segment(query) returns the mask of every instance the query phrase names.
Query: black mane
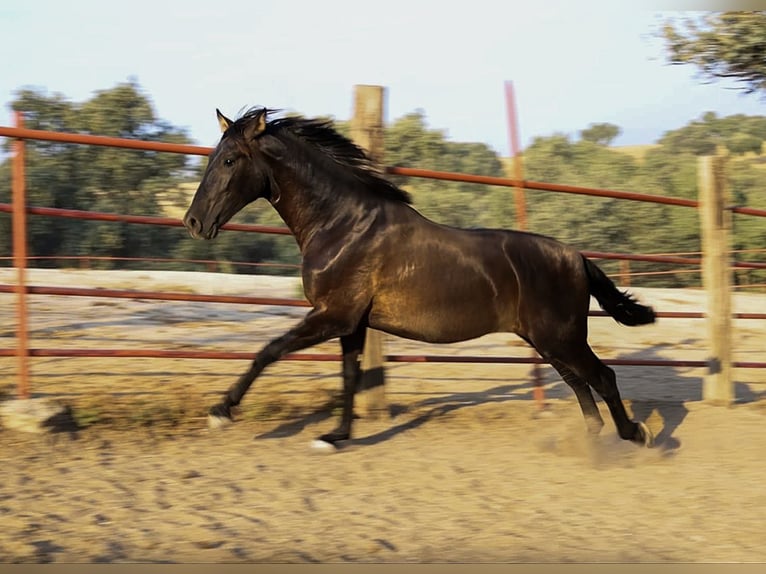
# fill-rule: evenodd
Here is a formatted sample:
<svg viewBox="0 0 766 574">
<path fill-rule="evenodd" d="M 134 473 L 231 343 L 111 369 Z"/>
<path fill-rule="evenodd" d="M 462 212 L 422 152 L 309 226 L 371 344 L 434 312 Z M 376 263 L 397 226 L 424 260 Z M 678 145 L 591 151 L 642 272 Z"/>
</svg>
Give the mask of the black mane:
<svg viewBox="0 0 766 574">
<path fill-rule="evenodd" d="M 298 139 L 313 146 L 339 166 L 346 168 L 358 180 L 378 195 L 393 200 L 411 203 L 411 195 L 386 179 L 364 150 L 334 129 L 332 119 L 306 118 L 298 116 L 288 116 L 268 121 L 265 132 L 278 136 L 280 132 L 290 133 Z M 240 134 L 245 124 L 264 113 L 268 115 L 276 110 L 259 107 L 249 110 L 228 128 Z"/>
</svg>

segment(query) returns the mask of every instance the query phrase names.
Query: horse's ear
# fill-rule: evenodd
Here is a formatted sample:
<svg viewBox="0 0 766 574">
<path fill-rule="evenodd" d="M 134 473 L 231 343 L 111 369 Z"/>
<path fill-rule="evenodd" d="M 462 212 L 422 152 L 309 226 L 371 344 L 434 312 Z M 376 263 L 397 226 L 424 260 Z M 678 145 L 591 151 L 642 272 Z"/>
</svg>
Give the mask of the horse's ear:
<svg viewBox="0 0 766 574">
<path fill-rule="evenodd" d="M 250 141 L 265 131 L 266 127 L 267 111 L 264 109 L 253 118 L 247 125 L 244 130 L 244 134 L 246 141 Z"/>
<path fill-rule="evenodd" d="M 225 132 L 232 123 L 232 121 L 222 114 L 218 108 L 216 108 L 216 113 L 220 128 L 222 132 Z"/>
</svg>

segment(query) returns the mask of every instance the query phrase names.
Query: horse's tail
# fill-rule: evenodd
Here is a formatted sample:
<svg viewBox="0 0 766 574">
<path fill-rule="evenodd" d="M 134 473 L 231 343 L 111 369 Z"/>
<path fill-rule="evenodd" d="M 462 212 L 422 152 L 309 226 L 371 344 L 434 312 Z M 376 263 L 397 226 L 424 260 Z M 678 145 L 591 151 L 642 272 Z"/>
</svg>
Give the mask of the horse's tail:
<svg viewBox="0 0 766 574">
<path fill-rule="evenodd" d="M 595 264 L 586 257 L 582 255 L 589 284 L 589 290 L 603 309 L 619 323 L 629 326 L 634 326 L 653 323 L 656 319 L 654 310 L 650 307 L 639 304 L 628 292 L 618 290 L 610 278 Z"/>
</svg>

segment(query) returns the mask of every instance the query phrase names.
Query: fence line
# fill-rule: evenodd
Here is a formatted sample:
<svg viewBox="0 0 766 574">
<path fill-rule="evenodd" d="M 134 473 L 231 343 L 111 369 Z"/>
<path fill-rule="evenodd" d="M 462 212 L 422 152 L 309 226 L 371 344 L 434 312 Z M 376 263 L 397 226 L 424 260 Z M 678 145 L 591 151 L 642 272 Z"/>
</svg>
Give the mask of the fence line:
<svg viewBox="0 0 766 574">
<path fill-rule="evenodd" d="M 137 224 L 183 227 L 183 222 L 179 219 L 170 217 L 130 215 L 58 208 L 27 206 L 25 209 L 28 214 L 79 219 L 84 220 L 118 222 Z M 610 253 L 605 252 L 582 250 L 585 256 L 596 259 L 604 259 L 669 263 L 685 265 L 701 265 L 701 259 L 681 257 L 670 255 Z M 269 234 L 290 235 L 289 228 L 278 226 L 267 226 L 252 224 L 239 224 L 228 222 L 221 229 Z M 738 269 L 766 269 L 766 263 L 734 261 L 732 267 Z M 0 203 L 0 212 L 12 213 L 13 208 L 12 204 Z"/>
<path fill-rule="evenodd" d="M 585 187 L 492 176 L 487 176 L 394 166 L 389 166 L 384 169 L 387 174 L 395 175 L 508 187 L 567 193 L 698 208 L 699 201 L 690 199 Z M 84 134 L 65 133 L 14 127 L 0 126 L 0 137 L 49 141 L 86 145 L 94 145 L 148 151 L 154 151 L 206 156 L 212 151 L 212 147 L 139 140 Z M 766 210 L 739 206 L 728 207 L 734 213 L 762 217 L 766 217 Z"/>
<path fill-rule="evenodd" d="M 19 325 L 17 349 L 0 350 L 0 356 L 19 356 L 21 369 L 19 395 L 28 396 L 27 376 L 24 358 L 49 356 L 80 357 L 112 356 L 135 357 L 252 359 L 253 353 L 202 351 L 133 349 L 31 349 L 27 345 L 25 294 L 107 297 L 310 307 L 309 302 L 297 299 L 287 299 L 122 290 L 27 286 L 24 276 L 27 257 L 25 249 L 14 254 L 19 274 L 18 285 L 0 285 L 0 292 L 19 294 Z M 57 208 L 25 206 L 23 200 L 23 139 L 33 139 L 85 145 L 95 145 L 158 152 L 207 155 L 212 151 L 210 147 L 126 139 L 84 134 L 73 134 L 0 126 L 0 137 L 17 138 L 17 152 L 14 158 L 14 204 L 0 204 L 0 212 L 14 213 L 14 246 L 25 229 L 24 214 L 141 224 L 183 226 L 182 222 L 176 218 L 103 213 Z M 699 208 L 701 202 L 689 199 L 548 183 L 501 177 L 485 176 L 392 166 L 384 169 L 387 174 L 573 194 Z M 545 362 L 538 357 L 465 357 L 421 355 L 387 355 L 384 360 L 392 362 L 457 362 L 537 364 Z M 617 259 L 699 266 L 701 259 L 667 255 L 645 255 L 584 252 L 590 258 Z M 710 365 L 708 361 L 613 359 L 603 362 L 616 365 L 703 367 Z M 288 235 L 290 231 L 283 227 L 227 223 L 222 229 Z M 340 360 L 340 355 L 301 353 L 284 357 L 290 360 Z M 766 210 L 737 206 L 727 207 L 732 213 L 766 218 Z M 694 312 L 659 312 L 658 317 L 679 318 L 704 318 L 705 314 Z M 735 269 L 766 269 L 766 263 L 735 262 Z M 766 319 L 766 313 L 736 313 L 733 317 L 743 319 Z M 743 368 L 765 368 L 766 363 L 750 362 L 733 362 L 732 366 Z M 591 316 L 607 316 L 603 311 L 592 311 Z M 17 122 L 21 121 L 21 114 L 17 112 Z M 16 194 L 19 184 L 22 191 Z"/>
<path fill-rule="evenodd" d="M 310 303 L 306 300 L 291 298 L 258 297 L 234 295 L 213 295 L 177 292 L 161 292 L 117 289 L 73 287 L 35 286 L 27 285 L 23 288 L 27 294 L 46 295 L 138 299 L 174 301 L 224 303 L 254 305 L 267 305 L 301 307 L 311 307 Z M 5 284 L 0 284 L 0 293 L 13 293 L 18 292 L 18 286 Z"/>
<path fill-rule="evenodd" d="M 699 201 L 690 199 L 620 191 L 525 180 L 518 180 L 502 177 L 474 175 L 404 167 L 387 167 L 385 170 L 388 174 L 459 182 L 521 188 L 592 196 L 662 204 L 698 208 Z M 734 213 L 762 217 L 766 217 L 766 210 L 739 206 L 732 206 L 728 208 Z"/>
<path fill-rule="evenodd" d="M 300 269 L 301 265 L 289 263 L 259 262 L 251 262 L 205 259 L 167 258 L 153 258 L 110 256 L 68 255 L 51 255 L 49 256 L 28 256 L 26 260 L 46 261 L 44 260 L 57 261 L 79 261 L 81 266 L 88 265 L 92 261 L 111 261 L 153 263 L 187 263 L 205 265 L 209 266 L 226 265 L 249 267 L 260 267 L 279 268 Z M 7 256 L 0 256 L 0 261 L 7 260 L 11 260 L 14 258 Z"/>
<path fill-rule="evenodd" d="M 205 156 L 209 155 L 213 148 L 204 146 L 132 139 L 96 135 L 40 130 L 21 127 L 12 127 L 0 126 L 0 137 L 36 140 L 120 148 L 131 149 L 142 151 L 152 151 Z"/>
<path fill-rule="evenodd" d="M 252 360 L 255 352 L 215 351 L 197 351 L 157 349 L 51 349 L 29 348 L 28 356 L 39 357 L 95 358 L 110 357 L 137 358 L 245 360 Z M 486 355 L 470 356 L 399 354 L 385 355 L 385 362 L 425 363 L 469 363 L 492 364 L 547 364 L 545 360 L 539 357 L 515 357 Z M 601 359 L 605 364 L 619 366 L 659 366 L 679 368 L 698 368 L 708 366 L 708 360 L 643 359 Z M 333 362 L 342 360 L 342 355 L 329 353 L 302 353 L 284 355 L 280 360 L 303 361 Z M 764 368 L 764 363 L 744 361 L 736 361 L 731 364 L 738 368 Z M 18 356 L 18 351 L 14 349 L 0 349 L 0 357 Z"/>
<path fill-rule="evenodd" d="M 179 263 L 205 265 L 209 271 L 214 272 L 221 266 L 265 268 L 277 268 L 299 270 L 302 265 L 293 263 L 257 262 L 226 260 L 146 257 L 101 256 L 81 255 L 48 255 L 46 256 L 28 256 L 26 260 L 45 261 L 78 261 L 81 269 L 90 269 L 90 263 L 94 261 L 116 261 L 134 263 L 138 262 L 151 264 L 160 263 Z M 633 277 L 642 277 L 701 273 L 703 269 L 685 269 L 676 268 L 660 271 L 633 271 L 622 269 L 618 272 L 606 274 L 621 280 L 628 280 Z M 615 253 L 613 254 L 604 254 L 600 257 L 590 256 L 594 259 L 616 259 L 626 261 L 639 257 L 639 261 L 667 262 L 656 258 L 661 257 L 674 257 L 682 254 L 673 254 L 669 253 L 636 255 Z M 734 261 L 730 267 L 735 270 L 754 269 L 761 269 L 765 264 L 749 262 L 738 263 Z M 738 289 L 764 287 L 761 283 L 746 284 L 739 283 L 731 287 Z M 0 256 L 0 261 L 12 261 L 14 256 Z M 758 252 L 762 250 L 732 250 L 732 253 L 739 252 Z M 687 261 L 691 265 L 696 265 L 695 261 Z"/>
<path fill-rule="evenodd" d="M 233 295 L 211 295 L 194 293 L 121 289 L 73 287 L 43 286 L 25 285 L 23 289 L 25 293 L 36 295 L 46 295 L 154 300 L 219 303 L 254 305 L 265 305 L 299 307 L 312 307 L 306 299 L 288 298 L 260 297 Z M 692 318 L 696 319 L 705 318 L 705 314 L 701 312 L 671 311 L 658 311 L 654 314 L 659 318 Z M 732 317 L 738 319 L 766 319 L 766 313 L 739 312 L 732 313 Z M 17 285 L 0 284 L 0 293 L 17 293 L 19 289 Z M 605 311 L 593 310 L 587 314 L 593 317 L 611 317 Z"/>
<path fill-rule="evenodd" d="M 183 227 L 183 222 L 177 218 L 157 216 L 128 215 L 61 208 L 27 206 L 25 209 L 26 213 L 36 215 L 70 218 L 82 220 L 118 222 L 136 224 L 158 225 L 174 227 Z M 230 222 L 221 227 L 222 229 L 270 234 L 291 235 L 288 228 L 280 226 L 266 226 L 251 224 L 239 224 Z M 0 212 L 12 213 L 13 205 L 5 203 L 0 203 Z"/>
</svg>

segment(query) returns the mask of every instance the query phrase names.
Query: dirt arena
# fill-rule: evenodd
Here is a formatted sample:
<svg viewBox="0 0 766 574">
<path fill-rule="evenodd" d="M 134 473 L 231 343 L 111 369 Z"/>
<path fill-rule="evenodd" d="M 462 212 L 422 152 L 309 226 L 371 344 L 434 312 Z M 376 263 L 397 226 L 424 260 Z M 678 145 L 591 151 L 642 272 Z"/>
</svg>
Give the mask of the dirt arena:
<svg viewBox="0 0 766 574">
<path fill-rule="evenodd" d="M 354 439 L 341 451 L 325 456 L 309 449 L 312 439 L 336 425 L 340 364 L 323 362 L 283 362 L 270 366 L 243 401 L 236 424 L 216 433 L 206 429 L 205 411 L 247 365 L 239 360 L 33 358 L 32 393 L 68 405 L 79 428 L 38 435 L 0 427 L 0 562 L 386 562 L 764 562 L 766 513 L 766 371 L 735 369 L 737 402 L 730 408 L 710 406 L 701 400 L 702 370 L 659 367 L 616 367 L 618 384 L 631 414 L 647 423 L 658 439 L 655 449 L 643 449 L 619 440 L 603 403 L 598 402 L 607 423 L 599 437 L 589 440 L 575 397 L 548 366 L 541 369 L 547 405 L 541 412 L 533 399 L 531 367 L 525 365 L 387 364 L 387 412 L 355 421 Z M 255 350 L 298 320 L 306 309 L 71 297 L 30 296 L 32 347 Z M 78 285 L 292 297 L 298 292 L 294 280 L 181 273 L 50 271 L 31 270 L 29 284 Z M 590 342 L 601 358 L 705 359 L 703 320 L 664 320 L 639 328 L 624 327 L 607 318 L 592 318 Z M 387 337 L 386 353 L 531 355 L 514 335 L 493 335 L 459 345 L 430 346 Z M 766 327 L 763 321 L 735 321 L 735 361 L 763 361 Z M 703 310 L 703 292 L 635 289 L 640 299 L 660 310 Z M 0 293 L 0 334 L 6 348 L 14 346 L 14 296 Z M 0 401 L 15 397 L 16 359 L 0 358 Z M 737 294 L 734 311 L 764 311 L 766 295 Z M 0 283 L 14 282 L 14 272 L 2 269 Z M 337 341 L 312 351 L 338 353 Z"/>
</svg>

